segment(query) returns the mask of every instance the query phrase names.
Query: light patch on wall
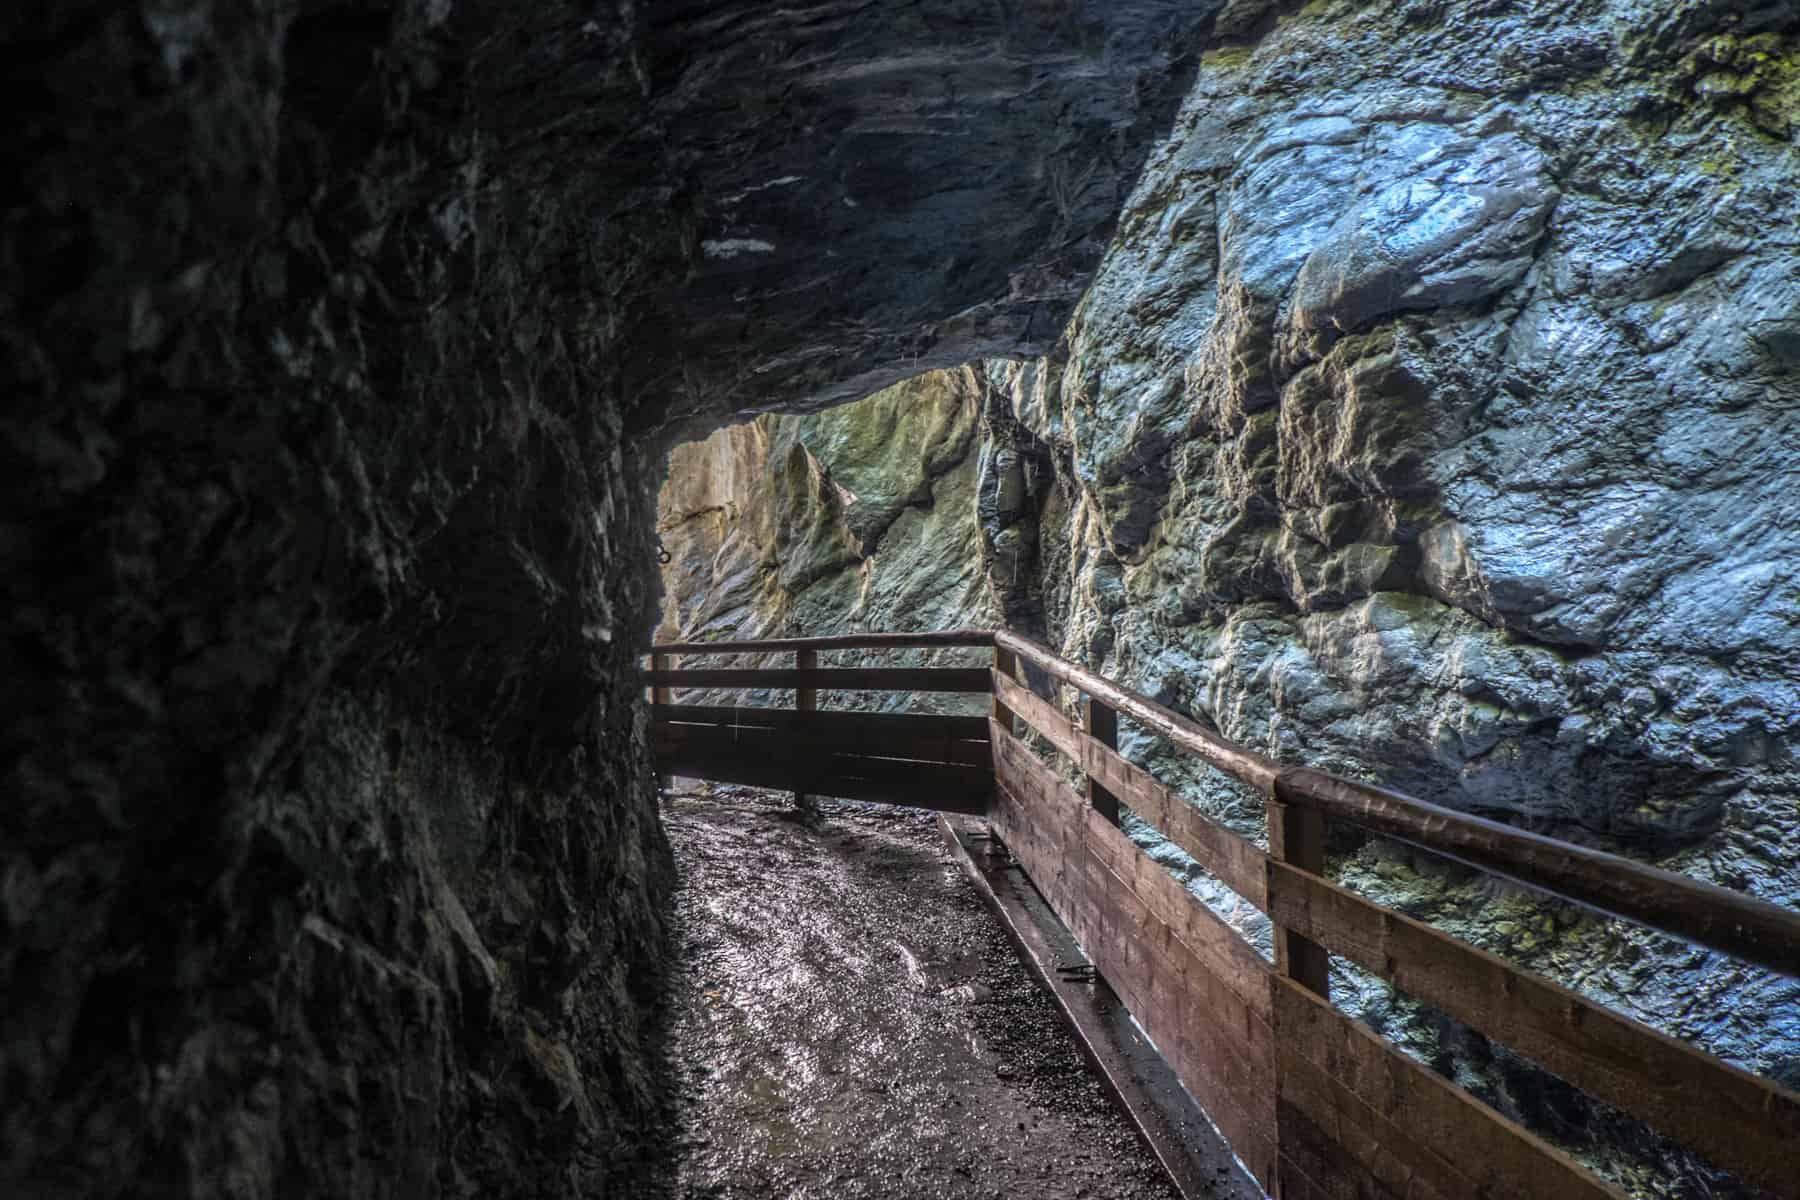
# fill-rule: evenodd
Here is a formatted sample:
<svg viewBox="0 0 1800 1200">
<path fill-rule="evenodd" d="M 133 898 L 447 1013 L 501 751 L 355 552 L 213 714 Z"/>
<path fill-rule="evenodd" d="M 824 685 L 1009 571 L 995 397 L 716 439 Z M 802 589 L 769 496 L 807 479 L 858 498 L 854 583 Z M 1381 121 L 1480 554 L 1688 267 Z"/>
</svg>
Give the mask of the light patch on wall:
<svg viewBox="0 0 1800 1200">
<path fill-rule="evenodd" d="M 731 258 L 746 253 L 772 253 L 776 247 L 771 243 L 760 239 L 742 238 L 715 240 L 703 240 L 702 245 L 703 255 L 708 258 Z"/>
</svg>

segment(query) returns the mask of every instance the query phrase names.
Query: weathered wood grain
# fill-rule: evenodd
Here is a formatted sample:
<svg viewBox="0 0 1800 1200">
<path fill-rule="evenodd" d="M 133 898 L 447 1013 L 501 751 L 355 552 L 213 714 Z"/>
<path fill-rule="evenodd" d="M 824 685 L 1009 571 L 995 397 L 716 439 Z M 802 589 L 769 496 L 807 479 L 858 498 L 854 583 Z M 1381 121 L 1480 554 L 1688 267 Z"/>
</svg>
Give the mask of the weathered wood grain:
<svg viewBox="0 0 1800 1200">
<path fill-rule="evenodd" d="M 1777 1196 L 1800 1199 L 1800 1096 L 1590 1001 L 1572 991 L 1308 873 L 1271 862 L 1269 879 L 1271 917 L 1543 1066 L 1571 1084 L 1635 1116 Z"/>
<path fill-rule="evenodd" d="M 812 652 L 855 649 L 874 650 L 895 650 L 963 646 L 976 647 L 993 645 L 994 637 L 991 630 L 958 630 L 937 632 L 844 634 L 827 636 L 736 641 L 660 643 L 653 648 L 657 654 L 703 655 L 729 653 L 770 653 L 808 650 Z"/>
<path fill-rule="evenodd" d="M 713 705 L 709 706 L 656 704 L 650 709 L 653 723 L 710 726 L 745 729 L 793 730 L 812 729 L 846 737 L 897 732 L 961 741 L 987 742 L 988 738 L 988 716 L 917 713 L 884 713 L 836 710 L 803 713 L 795 709 Z"/>
<path fill-rule="evenodd" d="M 1036 642 L 1007 631 L 995 631 L 995 643 L 1057 678 L 1104 702 L 1206 762 L 1257 788 L 1266 795 L 1272 795 L 1278 765 L 1262 756 L 1246 750 L 1160 704 L 1120 686 L 1091 671 L 1062 659 Z"/>
<path fill-rule="evenodd" d="M 833 721 L 838 714 L 819 713 L 816 727 L 800 724 L 784 728 L 666 722 L 652 723 L 652 746 L 659 756 L 673 755 L 690 764 L 710 753 L 796 758 L 845 756 L 926 763 L 955 764 L 984 768 L 992 766 L 989 742 L 952 737 L 928 718 L 913 726 L 892 721 L 873 728 L 860 721 Z"/>
<path fill-rule="evenodd" d="M 795 691 L 795 709 L 804 724 L 800 726 L 816 734 L 819 723 L 810 719 L 818 710 L 818 694 L 816 688 L 804 685 Z M 804 674 L 818 668 L 817 650 L 809 647 L 795 651 L 795 667 Z M 809 807 L 810 795 L 803 791 L 796 791 L 793 796 L 796 809 Z M 944 761 L 950 761 L 949 747 L 945 747 Z M 876 750 L 864 748 L 864 753 L 879 754 Z M 908 754 L 903 757 L 924 757 L 920 755 Z"/>
<path fill-rule="evenodd" d="M 1292 980 L 1277 976 L 1271 981 L 1280 1078 L 1305 1074 L 1302 1061 L 1316 1067 L 1389 1122 L 1374 1139 L 1360 1146 L 1338 1137 L 1337 1143 L 1355 1155 L 1377 1179 L 1381 1153 L 1397 1155 L 1412 1170 L 1433 1170 L 1448 1157 L 1473 1187 L 1457 1194 L 1517 1200 L 1623 1200 L 1625 1194 L 1587 1171 L 1568 1157 L 1412 1059 Z M 1300 1090 L 1288 1089 L 1282 1098 L 1305 1102 Z M 1330 1111 L 1308 1111 L 1315 1121 L 1329 1121 Z M 1339 1102 L 1331 1110 L 1345 1114 L 1353 1110 Z"/>
<path fill-rule="evenodd" d="M 803 670 L 796 668 L 701 668 L 643 672 L 642 678 L 646 684 L 683 688 L 795 689 L 926 692 L 989 693 L 991 672 L 986 668 L 925 668 L 826 668 Z"/>
<path fill-rule="evenodd" d="M 1325 834 L 1323 818 L 1316 811 L 1271 801 L 1267 806 L 1267 824 L 1270 849 L 1266 868 L 1271 872 L 1284 863 L 1303 871 L 1323 874 L 1325 867 Z M 1325 949 L 1301 932 L 1272 917 L 1276 971 L 1322 997 L 1329 998 L 1329 957 Z"/>
<path fill-rule="evenodd" d="M 1069 717 L 1053 705 L 1035 694 L 1008 674 L 995 670 L 992 681 L 996 702 L 1024 721 L 1070 759 L 1079 762 L 1083 733 Z"/>
<path fill-rule="evenodd" d="M 1103 702 L 1089 697 L 1084 700 L 1082 726 L 1088 740 L 1106 748 L 1116 750 L 1118 742 L 1118 725 L 1116 712 Z M 1091 807 L 1114 825 L 1118 825 L 1120 818 L 1120 803 L 1118 798 L 1092 774 L 1084 772 L 1088 800 Z"/>
<path fill-rule="evenodd" d="M 710 749 L 696 753 L 691 748 L 669 747 L 658 754 L 658 770 L 674 774 L 787 791 L 977 815 L 985 814 L 993 789 L 993 773 L 985 766 L 915 762 L 854 756 L 772 755 L 764 751 L 731 753 Z"/>
<path fill-rule="evenodd" d="M 1792 976 L 1800 977 L 1800 914 L 1745 895 L 1618 856 L 1542 836 L 1364 784 L 1354 783 L 1318 771 L 1297 768 L 1282 772 L 1278 787 L 1284 802 L 1315 807 L 1325 814 L 1443 855 Z"/>
<path fill-rule="evenodd" d="M 1212 821 L 1144 769 L 1121 756 L 1116 749 L 1091 738 L 1064 713 L 1011 680 L 996 678 L 996 694 L 1089 776 L 1100 781 L 1125 805 L 1191 856 L 1203 868 L 1256 907 L 1264 909 L 1264 853 L 1248 840 Z"/>
<path fill-rule="evenodd" d="M 990 690 L 993 695 L 990 710 L 990 717 L 1009 733 L 1014 731 L 1015 714 L 1002 697 L 999 687 L 1000 681 L 1016 686 L 1017 659 L 1011 652 L 996 646 L 990 676 Z"/>
<path fill-rule="evenodd" d="M 1189 1089 L 1265 1185 L 1274 1178 L 1275 1151 L 1273 1049 L 1267 1017 L 1266 963 L 1048 767 L 996 724 L 996 825 L 1003 839 Z"/>
</svg>

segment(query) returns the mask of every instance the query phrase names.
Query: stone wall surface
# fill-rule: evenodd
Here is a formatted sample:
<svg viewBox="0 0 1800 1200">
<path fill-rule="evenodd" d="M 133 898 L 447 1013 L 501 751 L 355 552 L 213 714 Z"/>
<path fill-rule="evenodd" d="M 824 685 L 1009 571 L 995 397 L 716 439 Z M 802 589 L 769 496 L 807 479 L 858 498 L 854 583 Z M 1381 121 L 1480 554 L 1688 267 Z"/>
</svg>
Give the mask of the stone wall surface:
<svg viewBox="0 0 1800 1200">
<path fill-rule="evenodd" d="M 1204 718 L 1242 744 L 1622 852 L 1800 907 L 1800 779 L 1791 750 L 1800 719 L 1800 592 L 1794 588 L 1800 377 L 1784 339 L 1800 315 L 1794 196 L 1800 16 L 1792 6 L 1490 4 L 1306 5 L 1207 55 L 1195 91 L 1127 204 L 1115 242 L 1071 325 L 1047 396 L 1018 387 L 1014 406 L 1062 447 L 1079 486 L 1077 583 L 1054 623 L 1064 648 Z M 1562 913 L 1552 935 L 1524 902 L 1488 903 L 1430 872 L 1406 884 L 1410 904 L 1747 1065 L 1792 1079 L 1800 1066 L 1800 991 L 1750 971 Z M 1381 855 L 1368 849 L 1344 866 L 1357 879 L 1381 875 Z"/>
<path fill-rule="evenodd" d="M 1092 283 L 1052 352 L 978 364 L 984 415 L 976 509 L 989 595 L 942 624 L 967 624 L 989 611 L 1257 749 L 1652 862 L 1800 908 L 1800 599 L 1793 564 L 1800 559 L 1800 223 L 1800 7 L 1787 3 L 1495 0 L 1285 4 L 1237 0 L 1225 7 L 1171 134 L 1154 147 Z M 1372 843 L 1342 841 L 1332 868 L 1351 884 L 1755 1070 L 1800 1085 L 1800 986 Z M 1725 1184 L 1408 1000 L 1348 971 L 1336 983 L 1343 1000 L 1423 1056 L 1650 1195 L 1713 1195 Z M 1127 729 L 1126 746 L 1227 823 L 1258 833 L 1261 805 Z M 1257 921 L 1165 845 L 1155 849 L 1255 937 Z M 808 629 L 837 628 L 814 609 Z"/>
<path fill-rule="evenodd" d="M 811 415 L 767 415 L 674 448 L 659 502 L 658 531 L 669 556 L 660 640 L 744 639 L 792 634 L 907 628 L 988 627 L 994 623 L 975 514 L 983 388 L 976 368 L 927 373 L 860 402 Z"/>
<path fill-rule="evenodd" d="M 653 1008 L 671 866 L 657 821 L 634 660 L 655 621 L 653 483 L 672 432 L 771 407 L 809 408 L 943 362 L 1048 349 L 1091 273 L 1150 141 L 1167 128 L 1215 5 L 1116 0 L 1020 6 L 944 0 L 892 10 L 847 2 L 516 5 L 483 0 L 131 0 L 103 5 L 46 0 L 0 11 L 9 180 L 0 195 L 0 325 L 7 403 L 0 415 L 5 804 L 0 806 L 0 1193 L 34 1197 L 630 1195 L 659 1113 Z"/>
<path fill-rule="evenodd" d="M 996 614 L 1254 744 L 1800 904 L 1795 458 L 1800 291 L 1794 212 L 1800 16 L 1791 0 L 1476 0 L 814 4 L 503 5 L 487 0 L 45 2 L 0 12 L 10 182 L 0 195 L 5 735 L 0 880 L 0 1191 L 28 1196 L 627 1195 L 659 1113 L 652 1019 L 670 865 L 657 823 L 633 664 L 657 618 L 652 485 L 673 439 L 764 412 L 814 413 L 937 367 L 969 372 L 906 392 L 875 425 L 827 415 L 802 434 L 763 424 L 799 508 L 767 528 L 811 530 L 735 589 L 768 618 L 721 609 L 716 628 L 985 622 Z M 1343 849 L 1344 874 L 1757 1069 L 1795 1078 L 1794 988 L 1364 846 Z M 1490 1052 L 1355 979 L 1366 1011 L 1457 1071 Z M 1566 1098 L 1490 1064 L 1496 1102 L 1555 1118 Z M 880 446 L 916 432 L 943 473 L 884 467 Z M 1250 828 L 1257 813 L 1199 779 L 1195 798 Z M 1708 1186 L 1686 1165 L 1667 1189 Z"/>
<path fill-rule="evenodd" d="M 667 561 L 660 641 L 724 640 L 841 632 L 994 627 L 998 619 L 977 513 L 983 461 L 983 403 L 995 397 L 979 366 L 929 372 L 856 403 L 809 415 L 766 415 L 673 448 L 659 502 L 657 530 Z M 830 692 L 819 698 L 825 708 L 906 708 L 913 711 L 980 711 L 982 700 L 953 696 Z M 846 651 L 827 654 L 821 665 L 865 660 L 886 665 L 985 663 L 986 652 L 953 650 L 884 652 L 877 658 Z M 683 692 L 676 698 L 685 703 L 790 705 L 792 694 L 763 691 Z M 792 654 L 681 660 L 687 666 L 753 665 L 792 666 Z"/>
</svg>

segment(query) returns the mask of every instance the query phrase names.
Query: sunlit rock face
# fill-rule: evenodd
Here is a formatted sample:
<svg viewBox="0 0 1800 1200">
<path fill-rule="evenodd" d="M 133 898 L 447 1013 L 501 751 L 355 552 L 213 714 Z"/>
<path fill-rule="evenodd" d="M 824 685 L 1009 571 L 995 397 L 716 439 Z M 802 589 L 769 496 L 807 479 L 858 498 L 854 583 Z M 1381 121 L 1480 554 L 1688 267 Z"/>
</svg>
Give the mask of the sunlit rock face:
<svg viewBox="0 0 1800 1200">
<path fill-rule="evenodd" d="M 1076 492 L 1050 450 L 1012 411 L 1011 392 L 997 382 L 1017 369 L 999 361 L 925 373 L 860 401 L 809 415 L 767 415 L 673 448 L 658 505 L 659 541 L 666 556 L 660 642 L 1007 626 L 1043 634 L 1045 598 L 1068 579 L 1069 547 L 1053 527 L 1066 520 Z M 827 707 L 897 706 L 920 711 L 978 711 L 985 706 L 956 696 L 827 693 L 820 700 Z M 870 663 L 986 663 L 986 650 L 880 652 Z M 792 693 L 684 693 L 684 702 L 790 704 Z M 789 665 L 792 655 L 774 655 L 768 665 Z M 834 652 L 835 659 L 858 661 L 855 652 Z"/>
<path fill-rule="evenodd" d="M 1656 862 L 1800 907 L 1800 599 L 1791 568 L 1800 552 L 1800 376 L 1787 333 L 1800 318 L 1800 257 L 1794 244 L 1800 19 L 1793 6 L 1669 6 L 1618 2 L 1274 6 L 1237 44 L 1210 51 L 1172 137 L 1156 150 L 1059 354 L 1018 373 L 1012 405 L 1075 479 L 1080 499 L 1037 536 L 1077 546 L 1068 584 L 1044 594 L 1061 647 L 1259 749 Z M 1345 878 L 1757 1070 L 1800 1077 L 1800 989 L 1737 966 L 1368 847 L 1345 851 Z M 1432 1056 L 1441 1027 L 1349 974 L 1342 990 Z M 1547 1115 L 1556 1103 L 1451 1042 L 1503 1105 Z M 1197 775 L 1192 794 L 1249 831 L 1260 807 Z M 1676 1165 L 1657 1190 L 1698 1189 Z M 1174 778 L 1182 766 L 1138 742 Z"/>
<path fill-rule="evenodd" d="M 1093 569 L 1120 573 L 1118 598 L 1069 612 L 1070 633 L 1264 747 L 1349 764 L 1369 745 L 1394 748 L 1387 778 L 1422 792 L 1664 852 L 1718 834 L 1760 788 L 1792 784 L 1784 741 L 1796 722 L 1800 595 L 1783 583 L 1799 537 L 1791 515 L 1796 366 L 1775 335 L 1800 313 L 1800 263 L 1790 243 L 1793 129 L 1775 114 L 1792 83 L 1793 13 L 1664 15 L 1657 5 L 1311 5 L 1243 46 L 1211 53 L 1175 136 L 1157 152 L 1067 339 L 1060 433 L 1096 518 Z M 1695 88 L 1716 61 L 1756 61 L 1762 106 Z"/>
<path fill-rule="evenodd" d="M 1042 5 L 670 3 L 552 8 L 477 0 L 204 3 L 13 4 L 0 17 L 13 186 L 0 199 L 4 624 L 0 664 L 8 695 L 0 843 L 0 1191 L 13 1196 L 590 1196 L 633 1176 L 658 1122 L 652 1003 L 671 868 L 657 823 L 634 660 L 655 623 L 654 482 L 670 434 L 772 406 L 815 407 L 944 361 L 1049 348 L 1091 273 L 1150 141 L 1166 130 L 1215 5 L 1133 0 Z"/>
<path fill-rule="evenodd" d="M 1630 0 L 1268 4 L 1228 4 L 1173 133 L 1153 151 L 1095 279 L 1053 353 L 980 367 L 988 394 L 977 514 L 993 605 L 1013 624 L 1262 750 L 1628 854 L 1800 908 L 1800 596 L 1791 566 L 1800 554 L 1800 272 L 1794 198 L 1800 188 L 1800 14 L 1791 3 L 1661 5 Z M 1800 989 L 1719 960 L 1383 849 L 1344 842 L 1336 868 L 1355 885 L 1764 1073 L 1800 1081 Z M 1594 1159 L 1640 1141 L 1388 991 L 1347 973 L 1337 981 L 1344 1002 Z M 1222 819 L 1255 832 L 1261 806 L 1128 734 L 1127 744 Z M 1620 1159 L 1608 1168 L 1658 1194 L 1706 1194 L 1703 1169 L 1668 1155 L 1654 1174 Z"/>
<path fill-rule="evenodd" d="M 991 628 L 998 620 L 977 515 L 982 476 L 982 401 L 991 395 L 978 368 L 930 372 L 855 403 L 811 415 L 768 415 L 674 448 L 658 504 L 658 534 L 666 555 L 661 641 L 723 640 L 914 629 Z M 826 707 L 875 707 L 903 703 L 914 710 L 962 710 L 973 702 L 949 696 L 830 693 L 821 698 Z M 683 693 L 684 702 L 791 704 L 791 693 Z M 881 655 L 883 664 L 980 661 L 978 653 L 955 650 Z M 771 665 L 791 665 L 792 655 L 769 660 Z"/>
</svg>

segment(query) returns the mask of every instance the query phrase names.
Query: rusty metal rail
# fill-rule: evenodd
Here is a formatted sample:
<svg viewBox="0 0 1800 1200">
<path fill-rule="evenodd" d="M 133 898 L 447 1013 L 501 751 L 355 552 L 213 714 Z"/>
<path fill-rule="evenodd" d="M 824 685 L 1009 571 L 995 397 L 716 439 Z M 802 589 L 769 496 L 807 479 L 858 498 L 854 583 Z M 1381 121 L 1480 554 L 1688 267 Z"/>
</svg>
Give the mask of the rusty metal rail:
<svg viewBox="0 0 1800 1200">
<path fill-rule="evenodd" d="M 794 789 L 983 814 L 1265 1190 L 1283 1198 L 1622 1197 L 1621 1191 L 1335 1008 L 1329 1001 L 1329 955 L 1340 955 L 1783 1200 L 1800 1200 L 1800 1096 L 1325 879 L 1324 823 L 1342 821 L 1787 975 L 1800 977 L 1800 915 L 1726 889 L 1254 753 L 1141 695 L 1007 631 L 658 646 L 657 654 L 730 653 L 993 645 L 992 710 L 982 736 L 978 718 L 905 718 L 939 725 L 865 723 L 868 715 L 816 711 L 816 690 L 852 675 L 906 691 L 919 669 L 734 671 L 731 687 L 798 687 L 795 710 L 743 710 L 657 704 L 653 726 L 663 770 L 790 779 L 766 764 L 821 755 Z M 1265 796 L 1269 851 L 1210 820 L 1115 748 L 1119 714 Z M 1273 965 L 1118 830 L 1119 810 L 1134 811 L 1274 923 Z M 677 672 L 662 660 L 646 679 L 659 688 L 721 681 L 722 672 Z M 1079 788 L 1021 739 L 1021 723 L 1070 762 Z M 1024 663 L 1053 682 L 1042 696 L 1018 679 Z M 1054 699 L 1063 685 L 1080 693 L 1076 717 Z"/>
</svg>

